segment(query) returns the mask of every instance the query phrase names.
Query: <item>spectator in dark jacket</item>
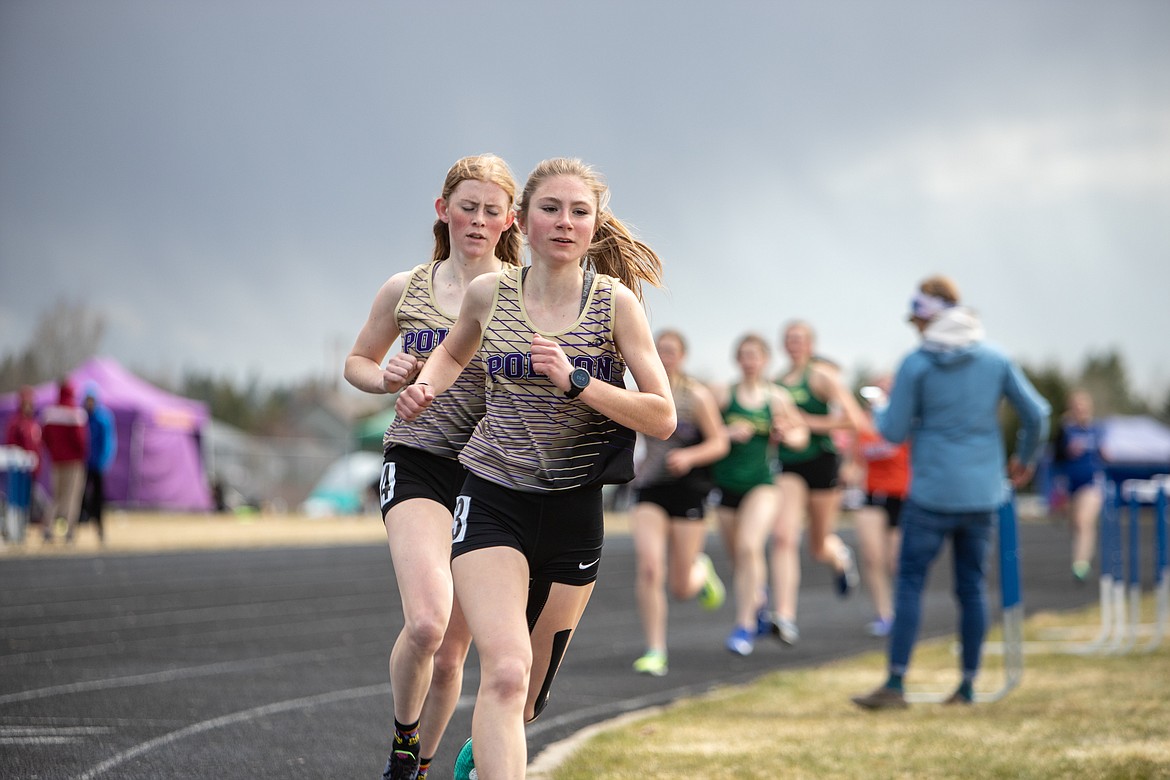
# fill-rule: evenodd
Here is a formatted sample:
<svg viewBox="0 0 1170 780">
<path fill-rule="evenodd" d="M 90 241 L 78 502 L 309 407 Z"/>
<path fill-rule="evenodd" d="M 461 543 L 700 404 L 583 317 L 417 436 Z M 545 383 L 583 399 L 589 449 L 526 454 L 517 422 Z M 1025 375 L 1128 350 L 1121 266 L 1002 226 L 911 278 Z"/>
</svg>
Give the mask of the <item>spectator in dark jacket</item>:
<svg viewBox="0 0 1170 780">
<path fill-rule="evenodd" d="M 51 467 L 52 500 L 50 512 L 46 518 L 45 541 L 52 542 L 54 537 L 54 522 L 64 524 L 66 541 L 71 543 L 79 515 L 82 492 L 84 487 L 85 465 L 88 449 L 88 431 L 85 411 L 76 405 L 74 389 L 67 380 L 62 380 L 59 387 L 59 400 L 57 404 L 46 407 L 42 413 L 42 432 Z"/>
</svg>

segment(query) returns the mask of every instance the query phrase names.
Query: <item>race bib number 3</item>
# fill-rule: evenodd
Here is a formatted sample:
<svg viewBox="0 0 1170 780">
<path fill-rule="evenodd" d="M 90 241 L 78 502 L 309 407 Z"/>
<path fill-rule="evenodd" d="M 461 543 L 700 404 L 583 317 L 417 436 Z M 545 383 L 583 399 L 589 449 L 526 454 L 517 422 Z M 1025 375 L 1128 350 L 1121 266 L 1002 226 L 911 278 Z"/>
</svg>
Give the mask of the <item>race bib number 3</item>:
<svg viewBox="0 0 1170 780">
<path fill-rule="evenodd" d="M 458 543 L 463 541 L 465 537 L 467 529 L 467 518 L 470 508 L 470 497 L 465 495 L 458 495 L 453 514 L 452 539 L 452 543 Z"/>
</svg>

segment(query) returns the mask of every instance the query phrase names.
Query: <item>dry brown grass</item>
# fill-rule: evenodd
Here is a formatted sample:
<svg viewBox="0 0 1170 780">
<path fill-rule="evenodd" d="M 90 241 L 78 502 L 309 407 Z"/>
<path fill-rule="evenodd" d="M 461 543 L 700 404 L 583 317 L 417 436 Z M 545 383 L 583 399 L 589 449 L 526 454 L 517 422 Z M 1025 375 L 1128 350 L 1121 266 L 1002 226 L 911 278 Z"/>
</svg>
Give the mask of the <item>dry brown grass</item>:
<svg viewBox="0 0 1170 780">
<path fill-rule="evenodd" d="M 277 514 L 150 513 L 142 512 L 109 511 L 105 519 L 105 544 L 100 544 L 94 527 L 90 524 L 80 525 L 73 543 L 65 544 L 59 536 L 53 544 L 44 544 L 40 528 L 30 528 L 23 544 L 6 546 L 5 556 L 91 555 L 98 553 L 142 553 L 162 551 L 312 545 L 385 543 L 385 532 L 377 516 L 368 515 L 312 519 L 301 515 Z"/>
<path fill-rule="evenodd" d="M 877 653 L 812 669 L 774 673 L 749 686 L 721 690 L 602 733 L 580 746 L 559 768 L 546 774 L 553 780 L 707 777 L 764 778 L 1123 778 L 1170 777 L 1170 649 L 1164 647 L 1155 653 L 1112 656 L 1027 655 L 1023 684 L 1000 702 L 964 707 L 920 704 L 903 711 L 873 713 L 857 709 L 848 697 L 867 691 L 883 680 L 884 658 Z M 908 682 L 911 688 L 950 690 L 956 679 L 953 645 L 949 640 L 919 646 Z M 1042 626 L 1094 624 L 1094 610 L 1070 615 L 1041 615 L 1029 621 L 1030 634 Z M 998 688 L 1002 678 L 998 659 L 991 657 L 981 687 Z"/>
<path fill-rule="evenodd" d="M 73 542 L 67 545 L 59 538 L 52 544 L 44 544 L 39 527 L 30 528 L 23 543 L 0 547 L 0 556 L 91 555 L 99 553 L 143 553 L 180 550 L 198 550 L 316 545 L 385 544 L 385 531 L 377 514 L 314 518 L 292 513 L 249 513 L 237 514 L 153 512 L 108 510 L 105 519 L 105 544 L 100 544 L 94 527 L 90 523 L 80 527 Z M 628 523 L 625 513 L 614 513 L 606 516 L 607 533 L 628 533 Z"/>
</svg>

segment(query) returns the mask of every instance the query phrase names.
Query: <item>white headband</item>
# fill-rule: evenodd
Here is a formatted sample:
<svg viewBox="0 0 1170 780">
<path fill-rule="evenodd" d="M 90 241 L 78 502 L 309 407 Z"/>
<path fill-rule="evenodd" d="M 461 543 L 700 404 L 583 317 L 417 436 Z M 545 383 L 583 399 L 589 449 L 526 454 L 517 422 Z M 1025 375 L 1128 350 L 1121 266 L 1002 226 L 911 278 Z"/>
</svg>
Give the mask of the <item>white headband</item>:
<svg viewBox="0 0 1170 780">
<path fill-rule="evenodd" d="M 924 293 L 918 291 L 911 300 L 911 317 L 931 321 L 940 313 L 946 309 L 951 308 L 953 304 L 939 297 Z"/>
</svg>

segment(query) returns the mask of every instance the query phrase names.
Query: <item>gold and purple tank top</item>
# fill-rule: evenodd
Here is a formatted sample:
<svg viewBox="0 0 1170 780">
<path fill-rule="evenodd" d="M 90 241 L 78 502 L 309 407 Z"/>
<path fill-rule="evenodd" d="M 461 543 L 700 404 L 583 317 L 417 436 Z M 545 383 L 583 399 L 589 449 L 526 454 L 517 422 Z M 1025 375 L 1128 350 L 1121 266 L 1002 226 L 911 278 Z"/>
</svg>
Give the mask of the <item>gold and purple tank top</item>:
<svg viewBox="0 0 1170 780">
<path fill-rule="evenodd" d="M 531 341 L 536 332 L 558 343 L 574 366 L 587 369 L 594 380 L 624 387 L 625 364 L 614 343 L 613 334 L 616 280 L 601 273 L 591 276 L 578 319 L 562 332 L 542 332 L 533 325 L 523 305 L 523 270 L 512 267 L 499 273 L 496 296 L 488 316 L 476 361 L 486 376 L 486 413 L 460 455 L 460 461 L 471 472 L 484 479 L 523 492 L 554 492 L 632 479 L 634 433 L 589 406 L 580 399 L 567 399 L 548 377 L 533 372 L 531 365 Z"/>
<path fill-rule="evenodd" d="M 483 370 L 474 359 L 449 389 L 435 399 L 432 405 L 417 418 L 409 422 L 396 418 L 387 429 L 383 441 L 385 447 L 395 444 L 415 448 L 443 457 L 456 458 L 485 411 Z M 454 323 L 455 317 L 440 310 L 434 297 L 433 280 L 440 261 L 421 264 L 412 269 L 401 298 L 395 309 L 403 351 L 425 360 L 443 340 Z"/>
</svg>

